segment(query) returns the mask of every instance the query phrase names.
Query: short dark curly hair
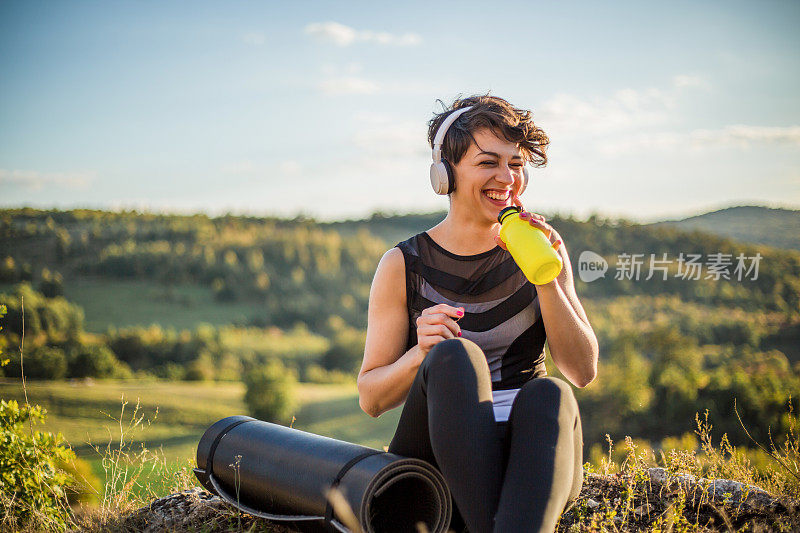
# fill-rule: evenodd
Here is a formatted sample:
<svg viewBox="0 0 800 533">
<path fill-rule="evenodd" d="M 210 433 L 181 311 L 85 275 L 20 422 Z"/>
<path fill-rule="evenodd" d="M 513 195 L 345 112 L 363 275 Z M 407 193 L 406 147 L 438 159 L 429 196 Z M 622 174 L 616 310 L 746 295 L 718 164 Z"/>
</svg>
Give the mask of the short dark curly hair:
<svg viewBox="0 0 800 533">
<path fill-rule="evenodd" d="M 488 94 L 475 95 L 464 98 L 456 98 L 449 108 L 440 100 L 436 100 L 444 106 L 444 111 L 435 115 L 428 123 L 428 141 L 432 149 L 436 133 L 439 127 L 449 114 L 458 109 L 469 106 L 475 106 L 471 110 L 464 113 L 455 120 L 448 129 L 442 148 L 442 157 L 453 165 L 458 164 L 474 140 L 473 132 L 485 128 L 489 128 L 502 135 L 505 139 L 518 145 L 526 161 L 536 167 L 544 167 L 547 162 L 546 150 L 550 141 L 545 132 L 533 123 L 532 112 L 513 107 L 507 100 Z"/>
</svg>

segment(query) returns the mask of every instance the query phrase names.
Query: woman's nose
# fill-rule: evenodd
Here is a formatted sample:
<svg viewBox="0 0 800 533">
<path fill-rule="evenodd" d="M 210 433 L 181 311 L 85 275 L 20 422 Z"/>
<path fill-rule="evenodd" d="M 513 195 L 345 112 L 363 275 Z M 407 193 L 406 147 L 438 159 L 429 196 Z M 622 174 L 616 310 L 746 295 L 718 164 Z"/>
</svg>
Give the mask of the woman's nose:
<svg viewBox="0 0 800 533">
<path fill-rule="evenodd" d="M 505 183 L 512 184 L 515 178 L 513 170 L 507 166 L 501 166 L 496 179 L 501 183 Z"/>
</svg>

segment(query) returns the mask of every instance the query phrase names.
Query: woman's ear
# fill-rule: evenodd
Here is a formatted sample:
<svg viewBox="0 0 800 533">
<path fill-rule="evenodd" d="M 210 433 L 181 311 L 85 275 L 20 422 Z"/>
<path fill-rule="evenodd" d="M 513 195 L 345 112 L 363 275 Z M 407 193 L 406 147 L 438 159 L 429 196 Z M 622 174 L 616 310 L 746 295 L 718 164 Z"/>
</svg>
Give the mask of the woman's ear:
<svg viewBox="0 0 800 533">
<path fill-rule="evenodd" d="M 442 161 L 447 170 L 448 179 L 449 181 L 448 190 L 448 194 L 452 193 L 455 189 L 456 172 L 454 166 L 450 164 L 450 162 L 446 159 L 442 159 Z"/>
</svg>

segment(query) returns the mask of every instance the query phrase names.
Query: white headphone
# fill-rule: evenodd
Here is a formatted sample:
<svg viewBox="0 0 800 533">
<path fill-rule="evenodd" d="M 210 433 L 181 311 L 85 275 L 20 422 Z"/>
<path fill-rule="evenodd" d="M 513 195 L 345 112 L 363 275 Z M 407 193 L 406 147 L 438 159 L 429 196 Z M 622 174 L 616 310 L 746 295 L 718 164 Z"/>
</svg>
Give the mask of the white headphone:
<svg viewBox="0 0 800 533">
<path fill-rule="evenodd" d="M 459 109 L 448 115 L 438 129 L 434 139 L 433 153 L 432 154 L 433 162 L 430 168 L 430 178 L 431 184 L 435 192 L 441 195 L 450 194 L 455 189 L 454 176 L 455 174 L 449 162 L 441 157 L 441 149 L 444 139 L 446 133 L 451 124 L 462 114 L 470 110 L 474 106 L 468 106 Z M 529 174 L 526 164 L 523 168 L 523 183 L 517 195 L 521 195 L 527 186 L 529 179 Z"/>
</svg>

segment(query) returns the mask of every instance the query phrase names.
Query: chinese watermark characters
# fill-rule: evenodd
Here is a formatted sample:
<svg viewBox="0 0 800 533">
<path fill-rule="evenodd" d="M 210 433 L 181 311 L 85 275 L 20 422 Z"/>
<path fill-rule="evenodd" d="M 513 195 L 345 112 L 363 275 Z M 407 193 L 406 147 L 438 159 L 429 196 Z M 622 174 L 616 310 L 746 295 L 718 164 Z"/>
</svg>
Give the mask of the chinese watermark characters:
<svg viewBox="0 0 800 533">
<path fill-rule="evenodd" d="M 664 281 L 671 277 L 686 280 L 710 279 L 716 281 L 721 279 L 741 281 L 748 278 L 755 281 L 758 277 L 759 264 L 762 257 L 760 253 L 750 257 L 740 252 L 734 259 L 733 254 L 720 252 L 707 254 L 704 261 L 702 254 L 681 253 L 677 257 L 669 258 L 667 253 L 657 254 L 634 254 L 622 253 L 617 255 L 614 280 L 649 280 L 655 277 Z M 578 268 L 580 279 L 586 283 L 604 277 L 608 269 L 608 262 L 597 253 L 587 250 L 580 254 Z M 674 264 L 676 268 L 669 268 Z"/>
</svg>

